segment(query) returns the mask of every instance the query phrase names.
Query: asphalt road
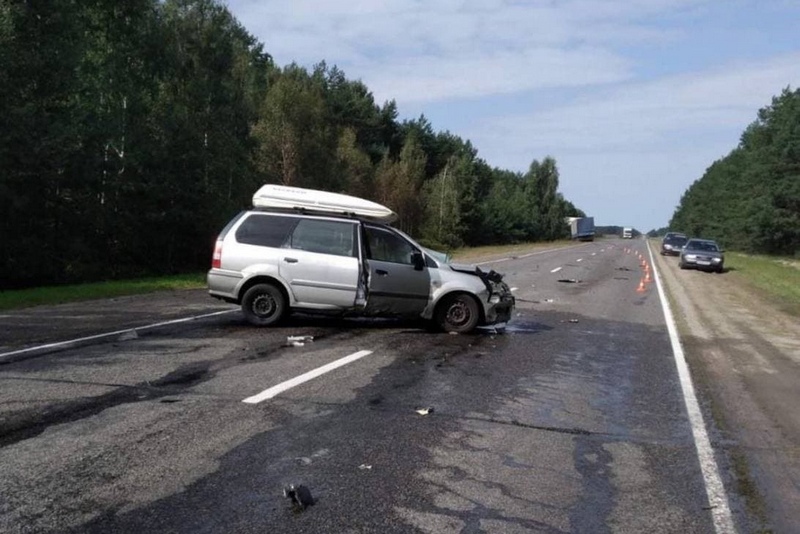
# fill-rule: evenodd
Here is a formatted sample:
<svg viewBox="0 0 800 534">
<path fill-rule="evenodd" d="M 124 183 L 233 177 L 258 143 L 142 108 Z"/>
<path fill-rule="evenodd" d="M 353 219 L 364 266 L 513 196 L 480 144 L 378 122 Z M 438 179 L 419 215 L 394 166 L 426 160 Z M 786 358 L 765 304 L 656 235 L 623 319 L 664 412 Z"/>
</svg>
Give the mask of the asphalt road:
<svg viewBox="0 0 800 534">
<path fill-rule="evenodd" d="M 503 333 L 490 328 L 472 336 L 432 333 L 415 323 L 295 317 L 276 329 L 251 328 L 237 311 L 95 339 L 71 347 L 15 353 L 35 345 L 231 309 L 196 291 L 29 310 L 0 318 L 0 532 L 279 532 L 304 533 L 385 532 L 716 532 L 658 294 L 652 284 L 637 293 L 642 273 L 638 260 L 625 247 L 646 251 L 644 241 L 604 240 L 579 246 L 507 259 L 490 266 L 503 273 L 519 299 L 515 317 Z M 254 405 L 241 401 L 312 370 L 361 351 L 372 351 L 359 359 Z M 282 490 L 291 483 L 307 485 L 316 503 L 302 512 L 294 511 Z M 748 518 L 735 493 L 727 492 L 736 526 L 747 531 Z M 311 335 L 315 340 L 302 346 L 285 346 L 289 335 Z M 724 483 L 728 459 L 717 455 Z"/>
</svg>

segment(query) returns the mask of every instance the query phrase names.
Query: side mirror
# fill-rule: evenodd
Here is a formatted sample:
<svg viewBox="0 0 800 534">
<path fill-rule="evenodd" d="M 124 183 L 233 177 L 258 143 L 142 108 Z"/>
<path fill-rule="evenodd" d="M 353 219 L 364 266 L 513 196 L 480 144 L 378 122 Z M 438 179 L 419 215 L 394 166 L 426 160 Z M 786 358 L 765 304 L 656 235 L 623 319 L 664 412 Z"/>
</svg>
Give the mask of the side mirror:
<svg viewBox="0 0 800 534">
<path fill-rule="evenodd" d="M 414 250 L 411 255 L 411 259 L 415 270 L 420 271 L 424 269 L 425 265 L 425 260 L 423 255 L 420 251 Z"/>
</svg>

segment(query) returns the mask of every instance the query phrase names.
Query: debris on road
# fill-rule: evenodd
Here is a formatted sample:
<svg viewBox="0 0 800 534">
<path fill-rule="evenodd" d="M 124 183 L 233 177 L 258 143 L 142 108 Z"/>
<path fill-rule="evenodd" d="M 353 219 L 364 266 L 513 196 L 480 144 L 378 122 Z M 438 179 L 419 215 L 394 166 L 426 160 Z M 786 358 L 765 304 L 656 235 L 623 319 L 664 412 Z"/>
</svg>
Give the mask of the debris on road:
<svg viewBox="0 0 800 534">
<path fill-rule="evenodd" d="M 551 303 L 555 302 L 554 299 L 550 298 L 551 299 L 545 299 L 544 302 L 547 303 Z"/>
<path fill-rule="evenodd" d="M 424 416 L 434 412 L 434 409 L 431 407 L 427 407 L 423 408 L 419 408 L 415 410 L 417 414 Z"/>
<path fill-rule="evenodd" d="M 558 282 L 563 283 L 580 283 L 583 281 L 576 279 L 559 279 Z"/>
<path fill-rule="evenodd" d="M 360 470 L 370 470 L 372 469 L 372 465 L 365 464 L 361 464 L 359 467 Z"/>
<path fill-rule="evenodd" d="M 285 346 L 291 346 L 300 347 L 305 345 L 305 343 L 309 343 L 314 341 L 314 337 L 309 335 L 302 336 L 288 336 L 286 342 Z"/>
<path fill-rule="evenodd" d="M 314 500 L 309 489 L 303 485 L 298 485 L 290 484 L 288 487 L 284 488 L 284 497 L 288 498 L 291 500 L 293 508 L 296 512 L 302 512 L 309 506 L 314 505 Z"/>
</svg>

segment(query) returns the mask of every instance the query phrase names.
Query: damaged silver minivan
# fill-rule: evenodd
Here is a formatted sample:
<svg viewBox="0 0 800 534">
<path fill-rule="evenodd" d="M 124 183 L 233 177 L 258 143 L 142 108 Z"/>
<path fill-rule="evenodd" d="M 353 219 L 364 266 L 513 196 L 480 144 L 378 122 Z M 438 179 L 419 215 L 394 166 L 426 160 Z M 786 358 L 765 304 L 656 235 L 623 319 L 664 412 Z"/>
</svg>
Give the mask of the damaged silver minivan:
<svg viewBox="0 0 800 534">
<path fill-rule="evenodd" d="M 390 226 L 353 216 L 255 208 L 240 213 L 223 229 L 217 240 L 207 281 L 210 295 L 240 305 L 247 320 L 254 325 L 273 325 L 291 311 L 320 312 L 365 316 L 419 317 L 433 322 L 446 331 L 464 333 L 478 326 L 508 322 L 516 302 L 502 276 L 493 271 L 485 272 L 474 266 L 450 264 L 443 254 L 425 249 L 404 233 Z"/>
</svg>

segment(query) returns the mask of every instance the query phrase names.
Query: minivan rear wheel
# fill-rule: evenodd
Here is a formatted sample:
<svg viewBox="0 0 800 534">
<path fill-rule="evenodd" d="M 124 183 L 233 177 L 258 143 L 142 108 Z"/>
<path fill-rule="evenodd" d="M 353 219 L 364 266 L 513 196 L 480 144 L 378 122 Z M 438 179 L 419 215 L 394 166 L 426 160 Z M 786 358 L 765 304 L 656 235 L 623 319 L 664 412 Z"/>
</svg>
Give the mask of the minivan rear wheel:
<svg viewBox="0 0 800 534">
<path fill-rule="evenodd" d="M 477 325 L 480 318 L 478 304 L 472 296 L 465 294 L 456 294 L 444 298 L 443 302 L 438 306 L 437 321 L 438 325 L 446 332 L 467 333 L 474 329 Z"/>
<path fill-rule="evenodd" d="M 267 326 L 272 325 L 280 321 L 284 316 L 286 312 L 287 306 L 286 298 L 279 288 L 271 284 L 264 283 L 254 285 L 245 292 L 241 305 L 243 313 L 248 322 L 254 325 L 261 326 Z"/>
</svg>

